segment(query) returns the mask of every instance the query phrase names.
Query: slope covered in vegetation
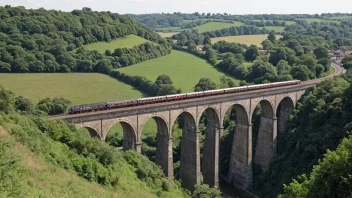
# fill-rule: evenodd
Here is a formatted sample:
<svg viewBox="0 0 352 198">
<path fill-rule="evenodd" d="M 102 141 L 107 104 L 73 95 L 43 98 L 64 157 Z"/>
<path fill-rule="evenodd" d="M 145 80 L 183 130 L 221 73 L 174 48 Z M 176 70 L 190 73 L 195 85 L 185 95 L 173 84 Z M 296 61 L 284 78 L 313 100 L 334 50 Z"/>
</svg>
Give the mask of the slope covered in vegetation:
<svg viewBox="0 0 352 198">
<path fill-rule="evenodd" d="M 268 170 L 263 173 L 255 175 L 254 191 L 263 197 L 274 197 L 282 191 L 282 186 L 298 176 L 302 174 L 308 174 L 313 168 L 313 166 L 318 164 L 319 159 L 322 159 L 327 150 L 335 150 L 343 138 L 347 136 L 348 132 L 352 130 L 352 112 L 351 103 L 352 99 L 351 70 L 346 75 L 322 82 L 322 83 L 308 92 L 298 104 L 288 122 L 288 127 L 285 133 L 278 136 L 278 155 L 272 161 Z M 322 171 L 329 171 L 337 177 L 342 176 L 339 171 L 333 173 L 323 164 L 330 163 L 325 161 L 321 164 L 321 168 L 315 168 L 311 179 L 313 180 L 319 169 L 328 169 Z M 307 197 L 322 197 L 317 195 Z M 327 158 L 331 158 L 331 154 L 328 154 Z M 350 171 L 352 167 L 348 167 Z"/>
<path fill-rule="evenodd" d="M 188 195 L 183 193 L 182 189 L 167 179 L 160 168 L 146 158 L 132 151 L 126 152 L 117 151 L 112 147 L 95 139 L 85 136 L 77 131 L 73 125 L 67 124 L 57 121 L 49 121 L 40 116 L 44 114 L 38 107 L 33 105 L 21 97 L 15 97 L 12 93 L 0 88 L 0 125 L 4 127 L 16 140 L 24 145 L 42 159 L 54 166 L 53 170 L 58 169 L 64 169 L 73 174 L 81 177 L 90 182 L 101 185 L 98 189 L 103 187 L 108 190 L 99 189 L 113 195 L 116 193 L 122 196 L 137 197 L 143 195 L 147 195 L 165 197 L 187 197 Z M 11 182 L 20 185 L 10 192 L 7 196 L 17 197 L 21 195 L 28 197 L 32 197 L 42 193 L 45 195 L 48 191 L 40 191 L 40 185 L 47 184 L 47 188 L 56 188 L 55 192 L 62 192 L 64 185 L 51 186 L 51 183 L 46 184 L 45 181 L 50 180 L 49 176 L 43 178 L 42 182 L 36 181 L 36 177 L 32 178 L 28 174 L 26 178 L 35 180 L 31 182 L 29 181 L 22 184 L 12 180 L 17 176 L 21 176 L 16 169 L 20 166 L 16 166 L 13 172 L 9 171 L 0 170 L 2 186 L 6 187 L 0 189 L 0 195 L 10 190 L 5 185 L 12 186 Z M 11 166 L 15 163 L 10 161 L 5 156 L 4 168 Z M 33 189 L 28 191 L 23 190 L 21 185 Z M 7 145 L 1 147 L 1 151 L 5 154 Z M 19 177 L 17 181 L 22 181 Z"/>
</svg>

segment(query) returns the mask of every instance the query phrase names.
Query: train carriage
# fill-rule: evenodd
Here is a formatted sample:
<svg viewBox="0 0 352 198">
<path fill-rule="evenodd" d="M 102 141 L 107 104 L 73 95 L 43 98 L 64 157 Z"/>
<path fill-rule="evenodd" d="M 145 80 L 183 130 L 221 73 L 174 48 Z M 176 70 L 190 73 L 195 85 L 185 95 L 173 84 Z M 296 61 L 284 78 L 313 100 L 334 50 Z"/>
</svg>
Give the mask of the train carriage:
<svg viewBox="0 0 352 198">
<path fill-rule="evenodd" d="M 141 105 L 155 103 L 162 102 L 166 101 L 166 96 L 159 96 L 155 97 L 143 98 L 137 99 L 138 103 L 138 105 Z"/>
<path fill-rule="evenodd" d="M 187 95 L 187 98 L 192 98 L 203 97 L 204 96 L 204 92 L 203 91 L 201 92 L 194 92 L 185 94 Z"/>
<path fill-rule="evenodd" d="M 186 99 L 187 97 L 187 95 L 185 94 L 175 94 L 173 95 L 166 95 L 167 101 L 171 101 L 178 100 Z"/>
<path fill-rule="evenodd" d="M 223 94 L 224 93 L 224 89 L 219 89 L 217 90 L 212 90 L 204 91 L 204 95 L 206 96 L 215 95 Z"/>
<path fill-rule="evenodd" d="M 228 88 L 224 89 L 224 93 L 234 93 L 244 91 L 245 91 L 249 88 L 246 86 L 242 86 L 240 87 L 236 87 Z"/>
<path fill-rule="evenodd" d="M 125 100 L 121 101 L 107 102 L 106 104 L 107 108 L 111 109 L 125 107 L 134 106 L 138 104 L 138 103 L 137 99 L 134 99 L 130 100 Z"/>
</svg>

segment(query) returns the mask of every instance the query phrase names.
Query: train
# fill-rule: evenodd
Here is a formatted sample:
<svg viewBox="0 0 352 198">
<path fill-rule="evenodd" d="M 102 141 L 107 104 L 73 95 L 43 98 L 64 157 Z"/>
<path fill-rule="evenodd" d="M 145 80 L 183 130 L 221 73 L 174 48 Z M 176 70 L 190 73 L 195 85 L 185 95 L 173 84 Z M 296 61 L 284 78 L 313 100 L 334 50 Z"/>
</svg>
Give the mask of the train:
<svg viewBox="0 0 352 198">
<path fill-rule="evenodd" d="M 157 103 L 176 101 L 203 97 L 207 97 L 217 95 L 228 94 L 240 92 L 250 91 L 283 86 L 294 85 L 300 84 L 300 80 L 291 80 L 293 81 L 288 81 L 271 83 L 255 85 L 244 86 L 229 88 L 213 90 L 204 91 L 188 93 L 153 97 L 125 100 L 109 102 L 104 102 L 74 106 L 70 107 L 67 114 L 73 114 L 89 112 L 106 110 L 119 108 L 123 108 L 142 105 Z"/>
</svg>

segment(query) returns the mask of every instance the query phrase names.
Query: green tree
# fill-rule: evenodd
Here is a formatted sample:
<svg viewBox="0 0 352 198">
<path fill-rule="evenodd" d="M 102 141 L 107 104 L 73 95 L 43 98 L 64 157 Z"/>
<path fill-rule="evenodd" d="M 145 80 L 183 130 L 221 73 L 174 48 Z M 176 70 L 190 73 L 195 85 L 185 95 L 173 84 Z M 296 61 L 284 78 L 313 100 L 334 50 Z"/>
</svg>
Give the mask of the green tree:
<svg viewBox="0 0 352 198">
<path fill-rule="evenodd" d="M 197 184 L 196 186 L 195 184 L 195 189 L 192 195 L 192 198 L 221 198 L 221 192 L 216 188 L 211 188 L 206 184 Z"/>
<path fill-rule="evenodd" d="M 273 43 L 277 42 L 276 41 L 276 36 L 274 31 L 271 31 L 268 36 L 267 39 Z"/>
<path fill-rule="evenodd" d="M 315 55 L 317 59 L 330 58 L 330 56 L 327 48 L 323 47 L 324 46 L 320 46 L 313 51 L 313 52 Z"/>
<path fill-rule="evenodd" d="M 248 49 L 246 51 L 244 55 L 245 60 L 249 61 L 253 61 L 256 60 L 257 56 L 259 56 L 259 54 L 258 47 L 255 45 L 250 45 Z"/>
<path fill-rule="evenodd" d="M 159 75 L 156 80 L 155 83 L 157 85 L 172 85 L 173 83 L 171 79 L 168 75 L 164 74 L 160 75 Z"/>
<path fill-rule="evenodd" d="M 209 36 L 205 36 L 204 38 L 203 45 L 211 45 L 211 38 Z"/>
<path fill-rule="evenodd" d="M 263 47 L 264 50 L 268 50 L 272 49 L 273 45 L 273 43 L 268 39 L 265 40 L 261 43 Z"/>
<path fill-rule="evenodd" d="M 212 64 L 215 64 L 217 61 L 217 55 L 216 51 L 210 48 L 209 47 L 206 51 L 205 56 L 208 61 Z"/>
<path fill-rule="evenodd" d="M 300 65 L 292 67 L 290 74 L 291 74 L 294 79 L 305 81 L 310 79 L 311 72 L 307 66 L 305 65 Z"/>
<path fill-rule="evenodd" d="M 216 89 L 216 83 L 211 81 L 211 79 L 207 78 L 201 78 L 197 84 L 195 85 L 194 90 L 195 92 L 200 91 L 212 90 Z"/>
<path fill-rule="evenodd" d="M 288 62 L 284 60 L 280 60 L 276 66 L 278 71 L 278 75 L 280 76 L 290 74 L 291 67 L 288 63 Z"/>
</svg>

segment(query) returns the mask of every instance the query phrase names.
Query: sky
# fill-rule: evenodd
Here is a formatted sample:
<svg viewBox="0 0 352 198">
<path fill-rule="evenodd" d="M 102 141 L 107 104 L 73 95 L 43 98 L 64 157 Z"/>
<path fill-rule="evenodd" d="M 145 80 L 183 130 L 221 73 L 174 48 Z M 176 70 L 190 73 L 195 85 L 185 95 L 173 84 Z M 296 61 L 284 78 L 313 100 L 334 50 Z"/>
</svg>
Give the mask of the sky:
<svg viewBox="0 0 352 198">
<path fill-rule="evenodd" d="M 0 0 L 0 6 L 10 5 L 13 6 L 23 6 L 34 9 L 42 7 L 46 9 L 52 9 L 66 11 L 70 11 L 84 7 L 88 7 L 97 11 L 109 11 L 122 14 L 130 13 L 134 14 L 149 13 L 171 13 L 175 12 L 190 13 L 198 12 L 213 13 L 245 14 L 290 14 L 295 13 L 300 14 L 305 13 L 309 14 L 332 13 L 338 12 L 347 13 L 352 12 L 352 0 Z"/>
</svg>

